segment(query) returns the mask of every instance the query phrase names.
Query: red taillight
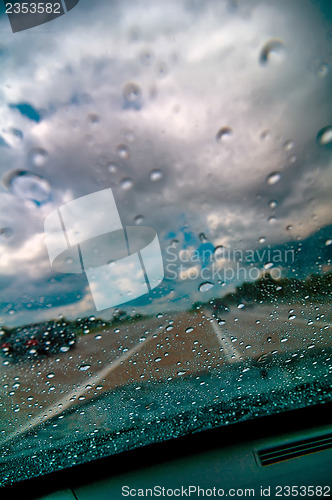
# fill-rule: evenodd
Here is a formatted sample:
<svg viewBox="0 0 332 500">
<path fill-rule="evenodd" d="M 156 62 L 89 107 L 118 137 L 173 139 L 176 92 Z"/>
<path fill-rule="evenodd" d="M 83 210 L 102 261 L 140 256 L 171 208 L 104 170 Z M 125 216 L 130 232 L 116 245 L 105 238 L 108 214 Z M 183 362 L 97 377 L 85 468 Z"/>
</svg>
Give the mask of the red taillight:
<svg viewBox="0 0 332 500">
<path fill-rule="evenodd" d="M 38 344 L 38 340 L 36 339 L 30 339 L 26 341 L 25 345 L 28 347 L 36 346 Z"/>
</svg>

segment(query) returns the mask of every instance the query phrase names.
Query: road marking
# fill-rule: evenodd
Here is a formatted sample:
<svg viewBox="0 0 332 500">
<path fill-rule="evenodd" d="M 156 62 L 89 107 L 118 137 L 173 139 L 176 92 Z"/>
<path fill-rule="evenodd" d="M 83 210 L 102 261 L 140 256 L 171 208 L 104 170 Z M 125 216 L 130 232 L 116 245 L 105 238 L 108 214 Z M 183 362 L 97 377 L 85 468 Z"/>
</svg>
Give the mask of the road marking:
<svg viewBox="0 0 332 500">
<path fill-rule="evenodd" d="M 224 332 L 221 329 L 214 319 L 208 321 L 211 325 L 214 332 L 215 333 L 219 343 L 223 349 L 223 353 L 228 363 L 235 363 L 243 360 L 243 358 L 238 350 L 234 346 L 229 336 Z M 209 314 L 207 311 L 203 311 L 208 319 L 209 318 Z"/>
<path fill-rule="evenodd" d="M 125 361 L 132 356 L 151 341 L 155 332 L 154 330 L 146 339 L 144 342 L 138 344 L 119 357 L 117 358 L 104 368 L 91 377 L 88 378 L 72 391 L 59 400 L 54 402 L 52 405 L 47 408 L 42 410 L 41 414 L 38 415 L 5 438 L 3 441 L 0 441 L 0 446 L 28 431 L 30 431 L 35 427 L 64 412 L 68 408 L 81 396 L 88 391 L 91 387 L 87 389 L 87 386 L 95 386 L 117 368 Z"/>
</svg>

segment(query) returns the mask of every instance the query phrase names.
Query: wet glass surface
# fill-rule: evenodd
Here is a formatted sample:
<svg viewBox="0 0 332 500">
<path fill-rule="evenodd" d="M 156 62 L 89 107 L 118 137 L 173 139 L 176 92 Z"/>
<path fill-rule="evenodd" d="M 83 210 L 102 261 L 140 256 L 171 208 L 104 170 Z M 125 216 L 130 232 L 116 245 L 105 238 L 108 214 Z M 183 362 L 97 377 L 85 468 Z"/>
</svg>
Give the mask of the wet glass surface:
<svg viewBox="0 0 332 500">
<path fill-rule="evenodd" d="M 250 1 L 114 2 L 81 0 L 71 11 L 41 26 L 13 34 L 2 4 L 0 16 L 0 175 L 0 481 L 3 485 L 114 453 L 198 431 L 331 400 L 332 344 L 331 330 L 332 248 L 331 194 L 332 134 L 331 111 L 332 46 L 330 2 L 311 0 Z"/>
</svg>

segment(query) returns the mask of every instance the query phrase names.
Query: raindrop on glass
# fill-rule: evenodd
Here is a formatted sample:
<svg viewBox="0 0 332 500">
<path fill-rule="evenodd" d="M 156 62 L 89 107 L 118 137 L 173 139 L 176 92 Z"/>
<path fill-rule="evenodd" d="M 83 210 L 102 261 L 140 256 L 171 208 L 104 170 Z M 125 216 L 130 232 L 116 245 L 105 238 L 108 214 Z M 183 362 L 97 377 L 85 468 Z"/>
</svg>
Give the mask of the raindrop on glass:
<svg viewBox="0 0 332 500">
<path fill-rule="evenodd" d="M 222 245 L 220 245 L 215 248 L 214 253 L 215 258 L 220 259 L 218 258 L 222 258 L 224 255 L 225 247 Z"/>
<path fill-rule="evenodd" d="M 133 186 L 133 180 L 131 178 L 127 177 L 125 178 L 124 178 L 120 181 L 120 185 L 123 190 L 126 191 L 130 190 Z"/>
<path fill-rule="evenodd" d="M 143 223 L 144 217 L 141 215 L 137 215 L 134 219 L 134 224 L 137 225 L 141 225 Z"/>
<path fill-rule="evenodd" d="M 130 150 L 128 146 L 124 144 L 119 144 L 117 148 L 117 152 L 118 156 L 122 159 L 129 159 L 130 157 Z"/>
<path fill-rule="evenodd" d="M 163 175 L 162 171 L 158 169 L 155 169 L 151 171 L 149 177 L 152 182 L 156 182 L 162 179 Z"/>
<path fill-rule="evenodd" d="M 268 185 L 273 185 L 280 181 L 281 177 L 281 173 L 279 172 L 273 172 L 267 176 L 266 181 Z"/>
<path fill-rule="evenodd" d="M 17 141 L 21 141 L 23 139 L 24 135 L 22 131 L 18 129 L 14 128 L 11 128 L 10 131 L 13 136 L 14 136 Z"/>
<path fill-rule="evenodd" d="M 326 126 L 319 131 L 317 135 L 317 141 L 320 146 L 330 146 L 332 143 L 332 126 Z"/>
<path fill-rule="evenodd" d="M 125 129 L 124 136 L 127 141 L 132 143 L 135 142 L 135 135 L 133 131 L 129 129 L 127 129 L 126 131 Z"/>
<path fill-rule="evenodd" d="M 149 65 L 152 63 L 153 59 L 153 55 L 151 51 L 150 50 L 146 50 L 142 52 L 140 58 L 141 62 L 145 65 Z"/>
<path fill-rule="evenodd" d="M 90 367 L 91 369 L 91 365 L 88 364 L 84 364 L 80 366 L 79 369 L 81 371 L 87 371 Z"/>
<path fill-rule="evenodd" d="M 270 224 L 272 225 L 277 223 L 277 218 L 274 216 L 272 216 L 268 218 L 269 225 Z"/>
<path fill-rule="evenodd" d="M 38 206 L 50 200 L 51 194 L 51 187 L 48 181 L 43 177 L 28 171 L 19 170 L 15 170 L 8 173 L 3 180 L 3 184 L 14 194 L 20 198 L 26 200 L 34 201 Z"/>
<path fill-rule="evenodd" d="M 220 128 L 216 135 L 216 140 L 219 142 L 224 142 L 225 140 L 229 140 L 231 137 L 233 132 L 231 128 L 227 126 Z"/>
<path fill-rule="evenodd" d="M 42 167 L 46 164 L 48 157 L 48 153 L 45 149 L 41 148 L 34 148 L 30 150 L 29 155 L 29 160 L 32 165 L 36 167 Z"/>
<path fill-rule="evenodd" d="M 294 147 L 294 142 L 291 140 L 287 140 L 284 144 L 283 146 L 284 150 L 288 152 L 289 151 L 293 149 Z"/>
<path fill-rule="evenodd" d="M 107 164 L 107 168 L 108 172 L 112 173 L 116 173 L 118 169 L 118 167 L 116 163 L 112 162 L 111 162 Z"/>
<path fill-rule="evenodd" d="M 168 68 L 166 63 L 162 61 L 158 61 L 156 65 L 156 73 L 159 78 L 163 78 L 167 76 L 168 72 Z"/>
<path fill-rule="evenodd" d="M 322 78 L 326 77 L 330 70 L 330 68 L 328 64 L 326 63 L 322 63 L 319 67 L 317 71 L 317 77 L 318 75 L 321 79 Z"/>
<path fill-rule="evenodd" d="M 208 282 L 201 283 L 198 288 L 200 292 L 205 292 L 209 290 L 214 287 L 214 284 L 210 282 L 206 281 Z"/>
<path fill-rule="evenodd" d="M 266 139 L 270 138 L 271 133 L 270 132 L 269 130 L 265 130 L 261 132 L 260 137 L 262 140 L 266 140 Z"/>
<path fill-rule="evenodd" d="M 127 82 L 123 87 L 122 93 L 125 101 L 130 104 L 139 102 L 141 99 L 141 90 L 138 84 L 137 84 L 133 82 Z"/>
<path fill-rule="evenodd" d="M 278 55 L 279 57 L 283 54 L 285 47 L 284 43 L 281 40 L 277 39 L 271 39 L 265 44 L 260 53 L 259 60 L 262 65 L 266 65 L 270 61 L 272 56 L 274 55 Z"/>
</svg>

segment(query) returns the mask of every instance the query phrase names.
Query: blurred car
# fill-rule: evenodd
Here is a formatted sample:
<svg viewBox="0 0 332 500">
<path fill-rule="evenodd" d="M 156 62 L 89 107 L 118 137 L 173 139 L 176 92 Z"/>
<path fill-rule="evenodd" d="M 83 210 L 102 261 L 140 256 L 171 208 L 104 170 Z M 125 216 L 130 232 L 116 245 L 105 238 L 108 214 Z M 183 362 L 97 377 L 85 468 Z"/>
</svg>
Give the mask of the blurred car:
<svg viewBox="0 0 332 500">
<path fill-rule="evenodd" d="M 40 355 L 48 355 L 60 352 L 66 352 L 76 344 L 76 334 L 68 328 L 66 323 L 52 321 L 44 324 L 31 325 L 11 330 L 3 330 L 1 334 L 1 339 L 0 350 L 2 355 L 16 359 L 25 358 L 29 358 Z"/>
</svg>

